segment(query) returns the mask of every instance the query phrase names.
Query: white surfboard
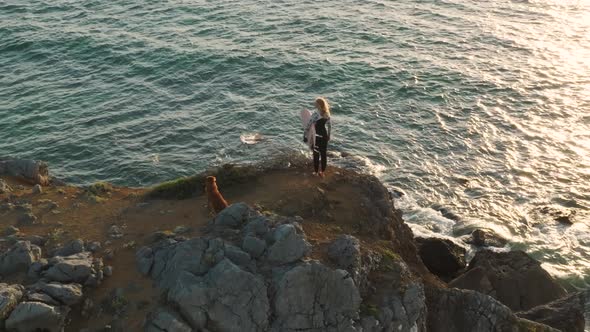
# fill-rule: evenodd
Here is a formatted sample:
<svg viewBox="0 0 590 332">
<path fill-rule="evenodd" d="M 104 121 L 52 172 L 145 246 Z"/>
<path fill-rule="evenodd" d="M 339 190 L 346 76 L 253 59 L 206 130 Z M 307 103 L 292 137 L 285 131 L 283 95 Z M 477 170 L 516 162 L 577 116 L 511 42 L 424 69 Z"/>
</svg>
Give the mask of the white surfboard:
<svg viewBox="0 0 590 332">
<path fill-rule="evenodd" d="M 301 111 L 300 115 L 303 129 L 305 130 L 306 128 L 309 123 L 312 116 L 312 112 L 306 109 Z M 312 151 L 315 144 L 315 126 L 312 125 L 308 133 L 307 139 L 307 143 Z"/>
</svg>

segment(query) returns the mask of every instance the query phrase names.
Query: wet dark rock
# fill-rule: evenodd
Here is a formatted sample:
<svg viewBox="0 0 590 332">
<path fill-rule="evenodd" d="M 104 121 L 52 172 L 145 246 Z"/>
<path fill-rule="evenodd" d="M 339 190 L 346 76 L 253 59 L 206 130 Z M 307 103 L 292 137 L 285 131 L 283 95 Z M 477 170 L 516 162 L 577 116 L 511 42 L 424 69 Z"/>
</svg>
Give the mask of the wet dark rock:
<svg viewBox="0 0 590 332">
<path fill-rule="evenodd" d="M 488 250 L 480 250 L 469 264 L 468 271 L 451 282 L 448 286 L 466 289 L 471 289 L 491 296 L 515 311 L 526 310 L 558 299 L 566 295 L 565 291 L 546 271 L 541 268 L 540 263 L 521 251 L 503 252 L 496 252 Z"/>
<path fill-rule="evenodd" d="M 434 274 L 445 280 L 451 280 L 460 271 L 466 267 L 465 257 L 466 251 L 464 248 L 447 239 L 437 238 L 416 238 L 419 254 L 426 267 Z"/>
<path fill-rule="evenodd" d="M 441 213 L 443 217 L 455 221 L 460 221 L 461 219 L 460 217 L 449 208 L 438 204 L 434 204 L 431 208 Z"/>
<path fill-rule="evenodd" d="M 574 219 L 576 214 L 576 210 L 565 209 L 561 208 L 545 206 L 538 210 L 543 214 L 547 215 L 553 218 L 554 220 L 563 224 L 570 225 L 574 223 Z"/>
<path fill-rule="evenodd" d="M 464 242 L 480 247 L 504 247 L 508 241 L 492 231 L 480 229 L 475 229 L 469 236 L 465 236 L 463 239 Z"/>
<path fill-rule="evenodd" d="M 547 325 L 562 331 L 575 332 L 581 332 L 585 331 L 586 322 L 584 316 L 586 308 L 590 308 L 590 291 L 579 292 L 572 294 L 560 299 L 531 309 L 526 311 L 517 313 L 519 317 Z"/>
<path fill-rule="evenodd" d="M 19 241 L 6 252 L 0 255 L 0 275 L 5 276 L 20 272 L 27 272 L 31 264 L 39 260 L 41 256 L 41 250 L 38 246 L 34 245 L 27 241 Z"/>
<path fill-rule="evenodd" d="M 557 332 L 557 330 L 545 325 L 518 318 L 510 309 L 493 298 L 475 291 L 454 289 L 439 289 L 431 288 L 426 292 L 428 310 L 427 331 L 436 332 L 452 331 L 457 332 L 501 332 L 524 331 L 549 332 Z"/>
</svg>

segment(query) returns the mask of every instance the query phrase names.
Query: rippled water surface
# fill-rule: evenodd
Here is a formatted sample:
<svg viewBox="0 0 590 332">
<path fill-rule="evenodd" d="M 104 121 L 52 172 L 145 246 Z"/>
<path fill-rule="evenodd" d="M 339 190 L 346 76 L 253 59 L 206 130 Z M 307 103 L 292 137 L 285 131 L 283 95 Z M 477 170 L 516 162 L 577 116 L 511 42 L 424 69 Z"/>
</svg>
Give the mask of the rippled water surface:
<svg viewBox="0 0 590 332">
<path fill-rule="evenodd" d="M 79 185 L 101 179 L 124 185 L 147 185 L 200 171 L 214 164 L 232 161 L 249 162 L 286 150 L 304 150 L 298 114 L 318 95 L 325 95 L 333 104 L 334 139 L 331 150 L 350 153 L 351 157 L 333 159 L 340 163 L 353 163 L 381 177 L 387 184 L 407 193 L 395 203 L 403 208 L 416 233 L 457 237 L 476 227 L 487 227 L 512 240 L 509 247 L 523 249 L 545 263 L 544 267 L 571 286 L 588 288 L 590 269 L 590 1 L 506 1 L 502 0 L 392 1 L 194 1 L 80 0 L 74 1 L 0 0 L 0 154 L 48 160 L 53 172 Z M 576 211 L 574 226 L 563 226 L 538 211 L 545 206 Z M 268 140 L 250 147 L 240 144 L 239 135 L 257 132 L 264 134 Z M 444 218 L 436 209 L 442 206 L 460 218 Z"/>
</svg>

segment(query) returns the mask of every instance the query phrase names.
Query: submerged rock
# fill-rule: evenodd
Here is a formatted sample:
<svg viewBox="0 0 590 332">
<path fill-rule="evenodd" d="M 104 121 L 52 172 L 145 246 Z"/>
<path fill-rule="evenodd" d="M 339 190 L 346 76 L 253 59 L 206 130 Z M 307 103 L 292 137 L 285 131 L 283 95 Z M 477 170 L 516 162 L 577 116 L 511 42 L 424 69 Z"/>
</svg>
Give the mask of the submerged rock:
<svg viewBox="0 0 590 332">
<path fill-rule="evenodd" d="M 470 235 L 465 237 L 464 240 L 466 243 L 474 245 L 480 247 L 504 247 L 508 241 L 502 237 L 497 234 L 493 233 L 492 231 L 480 229 L 476 229 Z"/>
<path fill-rule="evenodd" d="M 515 311 L 526 310 L 547 303 L 565 296 L 566 292 L 546 271 L 541 268 L 540 263 L 521 251 L 503 252 L 496 252 L 488 250 L 482 250 L 477 253 L 470 263 L 467 272 L 448 284 L 452 287 L 475 290 L 493 297 Z"/>
<path fill-rule="evenodd" d="M 466 267 L 465 257 L 466 251 L 464 248 L 447 239 L 437 238 L 416 238 L 419 254 L 426 267 L 434 274 L 445 280 L 451 280 L 460 271 Z"/>
</svg>

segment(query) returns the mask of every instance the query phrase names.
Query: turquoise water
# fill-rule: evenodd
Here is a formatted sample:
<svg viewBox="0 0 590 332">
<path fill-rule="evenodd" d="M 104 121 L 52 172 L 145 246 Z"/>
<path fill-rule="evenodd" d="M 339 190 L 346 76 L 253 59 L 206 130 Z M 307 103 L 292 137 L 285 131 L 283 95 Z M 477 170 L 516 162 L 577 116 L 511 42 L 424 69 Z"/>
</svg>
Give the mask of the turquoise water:
<svg viewBox="0 0 590 332">
<path fill-rule="evenodd" d="M 511 248 L 524 249 L 540 260 L 551 273 L 574 287 L 589 287 L 590 267 L 590 1 L 475 1 L 459 0 L 437 1 L 192 1 L 82 0 L 74 1 L 0 0 L 0 154 L 47 160 L 54 173 L 77 185 L 104 179 L 122 185 L 147 185 L 189 174 L 226 162 L 253 162 L 282 151 L 304 151 L 298 113 L 302 108 L 311 108 L 314 97 L 325 95 L 333 105 L 334 138 L 331 150 L 336 151 L 332 162 L 357 166 L 407 194 L 395 203 L 402 208 L 416 233 L 456 237 L 475 227 L 487 227 L 511 239 Z M 566 227 L 537 212 L 544 205 L 577 210 L 575 225 Z M 268 139 L 252 147 L 240 144 L 240 134 L 260 132 Z M 440 204 L 461 217 L 459 221 L 446 218 L 432 208 Z M 352 156 L 340 158 L 340 151 Z"/>
</svg>

